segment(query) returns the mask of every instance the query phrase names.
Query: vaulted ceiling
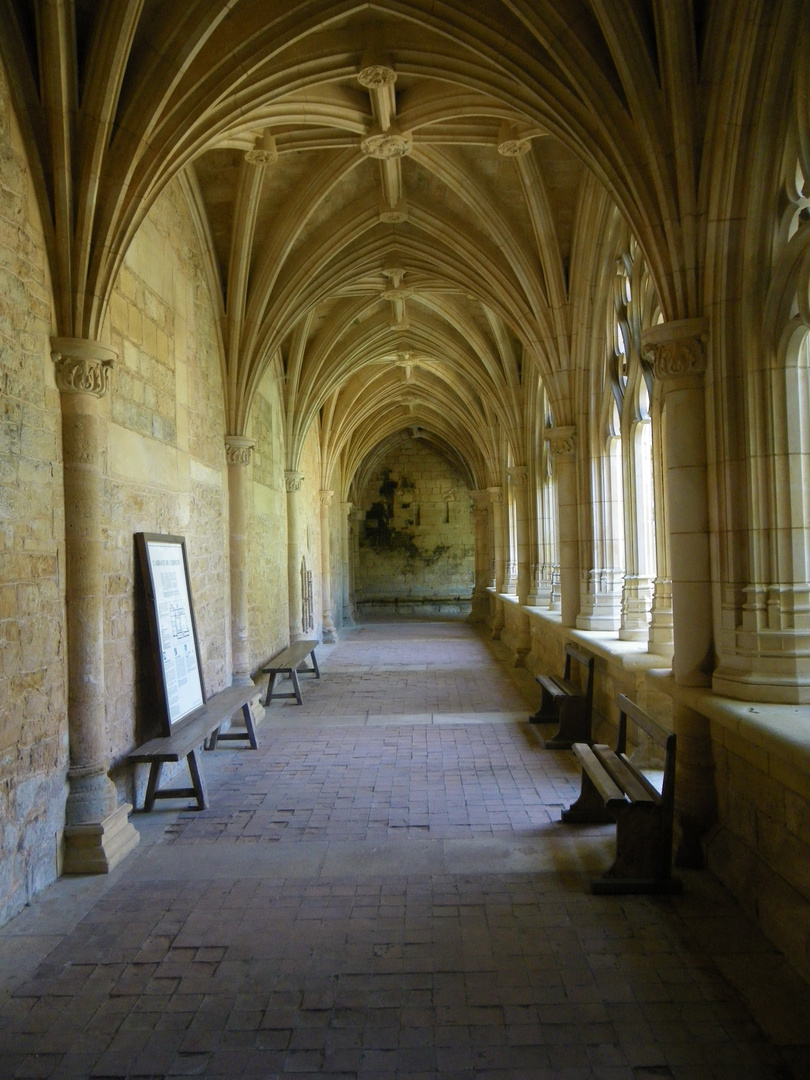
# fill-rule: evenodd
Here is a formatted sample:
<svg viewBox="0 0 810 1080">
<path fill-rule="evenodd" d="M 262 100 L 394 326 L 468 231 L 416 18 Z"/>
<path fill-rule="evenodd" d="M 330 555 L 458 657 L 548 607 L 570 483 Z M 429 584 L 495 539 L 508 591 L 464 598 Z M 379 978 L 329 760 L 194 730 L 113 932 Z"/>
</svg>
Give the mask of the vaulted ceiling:
<svg viewBox="0 0 810 1080">
<path fill-rule="evenodd" d="M 688 317 L 697 307 L 696 213 L 701 125 L 698 68 L 707 5 L 648 0 L 383 0 L 114 0 L 0 0 L 0 43 L 38 185 L 48 236 L 61 335 L 98 338 L 116 274 L 133 236 L 167 183 L 179 177 L 194 210 L 220 315 L 229 431 L 244 432 L 255 393 L 269 364 L 284 374 L 289 468 L 295 468 L 310 424 L 320 418 L 325 484 L 339 459 L 349 477 L 379 442 L 415 426 L 464 462 L 478 485 L 489 483 L 502 438 L 518 462 L 525 454 L 526 409 L 537 408 L 538 378 L 546 385 L 556 423 L 567 423 L 580 329 L 587 324 L 594 232 L 624 221 L 639 238 L 668 317 Z"/>
</svg>

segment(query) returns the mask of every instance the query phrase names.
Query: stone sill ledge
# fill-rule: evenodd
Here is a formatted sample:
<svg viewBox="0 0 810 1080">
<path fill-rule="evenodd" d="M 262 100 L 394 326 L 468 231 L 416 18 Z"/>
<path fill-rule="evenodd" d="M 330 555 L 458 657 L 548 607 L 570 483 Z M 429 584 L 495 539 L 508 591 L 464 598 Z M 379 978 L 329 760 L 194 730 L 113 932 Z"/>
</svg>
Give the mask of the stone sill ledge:
<svg viewBox="0 0 810 1080">
<path fill-rule="evenodd" d="M 676 684 L 670 670 L 652 670 L 647 672 L 646 679 L 656 689 L 708 718 L 768 754 L 774 754 L 802 772 L 810 773 L 810 710 L 805 706 L 746 702 L 716 695 L 709 688 L 684 686 Z"/>
<path fill-rule="evenodd" d="M 617 631 L 588 631 L 570 627 L 563 628 L 560 613 L 526 606 L 523 609 L 531 619 L 548 623 L 559 629 L 564 629 L 569 637 L 598 656 L 627 670 L 648 670 L 662 667 L 668 658 L 660 654 L 648 652 L 645 642 L 619 640 Z"/>
<path fill-rule="evenodd" d="M 583 630 L 562 627 L 560 614 L 543 609 L 524 606 L 523 610 L 530 619 L 553 626 L 603 659 L 627 670 L 643 671 L 650 685 L 679 703 L 688 706 L 760 750 L 790 764 L 797 771 L 810 775 L 810 708 L 804 706 L 743 701 L 719 696 L 706 687 L 689 687 L 676 684 L 664 656 L 647 652 L 645 642 L 620 641 L 616 632 Z M 498 598 L 516 605 L 517 597 L 497 593 Z"/>
</svg>

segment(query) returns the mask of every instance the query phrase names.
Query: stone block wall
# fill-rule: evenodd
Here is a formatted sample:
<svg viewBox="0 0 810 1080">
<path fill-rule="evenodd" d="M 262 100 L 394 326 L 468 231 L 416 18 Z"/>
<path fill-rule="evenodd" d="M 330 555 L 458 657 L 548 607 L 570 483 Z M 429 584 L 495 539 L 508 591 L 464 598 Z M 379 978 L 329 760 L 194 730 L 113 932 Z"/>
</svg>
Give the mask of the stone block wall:
<svg viewBox="0 0 810 1080">
<path fill-rule="evenodd" d="M 793 742 L 792 734 L 800 724 L 784 724 L 784 734 L 750 730 L 752 726 L 729 723 L 729 717 L 714 717 L 711 726 L 719 825 L 707 844 L 708 864 L 751 916 L 758 920 L 763 930 L 790 959 L 803 976 L 810 979 L 810 778 L 810 741 L 799 731 L 803 746 Z M 774 707 L 782 714 L 786 707 Z"/>
<path fill-rule="evenodd" d="M 204 275 L 203 260 L 181 186 L 175 183 L 160 197 L 133 241 L 117 281 L 103 335 L 120 354 L 104 406 L 109 410 L 108 441 L 105 464 L 104 572 L 105 578 L 105 682 L 108 738 L 113 777 L 124 799 L 141 801 L 147 768 L 133 772 L 125 757 L 133 746 L 161 730 L 156 701 L 152 646 L 149 639 L 145 599 L 133 538 L 138 531 L 184 536 L 205 686 L 209 695 L 221 689 L 231 680 L 227 470 L 224 447 L 225 417 L 215 310 Z"/>
<path fill-rule="evenodd" d="M 474 541 L 469 488 L 465 480 L 446 459 L 420 439 L 411 439 L 392 450 L 375 471 L 359 496 L 359 506 L 366 513 L 360 535 L 356 595 L 358 604 L 407 606 L 459 601 L 468 607 L 474 583 Z"/>
<path fill-rule="evenodd" d="M 280 389 L 276 373 L 272 368 L 265 375 L 253 407 L 250 435 L 256 440 L 256 449 L 252 456 L 252 507 L 249 517 L 249 596 L 250 660 L 251 670 L 257 675 L 264 662 L 282 648 L 288 640 L 289 628 L 287 589 L 287 537 L 283 429 Z"/>
<path fill-rule="evenodd" d="M 0 924 L 17 912 L 58 875 L 58 839 L 63 826 L 68 748 L 64 606 L 64 511 L 59 398 L 50 357 L 51 295 L 43 232 L 19 132 L 11 107 L 5 76 L 0 67 Z"/>
</svg>

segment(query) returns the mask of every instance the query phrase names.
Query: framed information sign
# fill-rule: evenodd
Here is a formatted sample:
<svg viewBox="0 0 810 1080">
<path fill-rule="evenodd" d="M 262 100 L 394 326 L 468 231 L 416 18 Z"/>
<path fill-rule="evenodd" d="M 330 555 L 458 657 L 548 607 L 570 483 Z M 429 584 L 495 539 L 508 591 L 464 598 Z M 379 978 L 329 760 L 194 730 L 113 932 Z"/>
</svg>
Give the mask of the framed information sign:
<svg viewBox="0 0 810 1080">
<path fill-rule="evenodd" d="M 155 654 L 159 690 L 162 694 L 166 734 L 205 704 L 205 692 L 191 595 L 184 537 L 138 533 L 134 535 L 139 554 L 148 603 L 150 628 Z"/>
</svg>

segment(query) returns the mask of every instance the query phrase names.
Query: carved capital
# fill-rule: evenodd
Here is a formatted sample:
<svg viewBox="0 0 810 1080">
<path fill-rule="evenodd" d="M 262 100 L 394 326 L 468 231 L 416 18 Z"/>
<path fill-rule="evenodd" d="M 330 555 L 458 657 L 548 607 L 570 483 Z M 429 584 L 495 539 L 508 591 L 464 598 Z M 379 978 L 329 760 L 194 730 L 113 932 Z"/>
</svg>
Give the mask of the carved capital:
<svg viewBox="0 0 810 1080">
<path fill-rule="evenodd" d="M 100 398 L 106 395 L 109 389 L 111 372 L 118 355 L 115 351 L 96 342 L 83 339 L 53 337 L 51 341 L 51 355 L 55 365 L 55 372 L 58 389 L 63 393 L 87 394 Z"/>
<path fill-rule="evenodd" d="M 663 381 L 691 376 L 700 377 L 704 374 L 706 366 L 706 343 L 708 339 L 708 318 L 700 318 L 667 322 L 650 328 L 642 333 L 642 354 L 652 362 L 656 378 Z"/>
<path fill-rule="evenodd" d="M 495 504 L 503 503 L 503 489 L 499 486 L 495 486 L 493 487 L 488 487 L 487 491 L 490 503 Z"/>
<path fill-rule="evenodd" d="M 322 489 L 319 494 L 320 503 L 322 507 L 331 507 L 335 494 L 334 490 L 330 490 Z"/>
<path fill-rule="evenodd" d="M 528 465 L 512 466 L 507 468 L 507 474 L 514 487 L 526 487 L 528 478 Z"/>
<path fill-rule="evenodd" d="M 485 511 L 489 503 L 489 494 L 487 489 L 480 489 L 478 490 L 473 490 L 469 492 L 470 498 L 472 499 L 476 509 L 483 508 Z"/>
<path fill-rule="evenodd" d="M 305 478 L 303 473 L 295 470 L 285 470 L 285 488 L 288 493 L 298 492 Z"/>
<path fill-rule="evenodd" d="M 353 508 L 353 504 L 350 502 L 341 502 L 340 507 L 341 514 L 348 518 Z"/>
<path fill-rule="evenodd" d="M 576 449 L 576 426 L 570 425 L 546 429 L 545 439 L 552 454 L 559 457 L 574 456 Z"/>
<path fill-rule="evenodd" d="M 225 441 L 226 461 L 229 466 L 247 466 L 251 463 L 252 453 L 255 446 L 255 440 L 244 436 L 230 435 L 225 435 Z"/>
</svg>

